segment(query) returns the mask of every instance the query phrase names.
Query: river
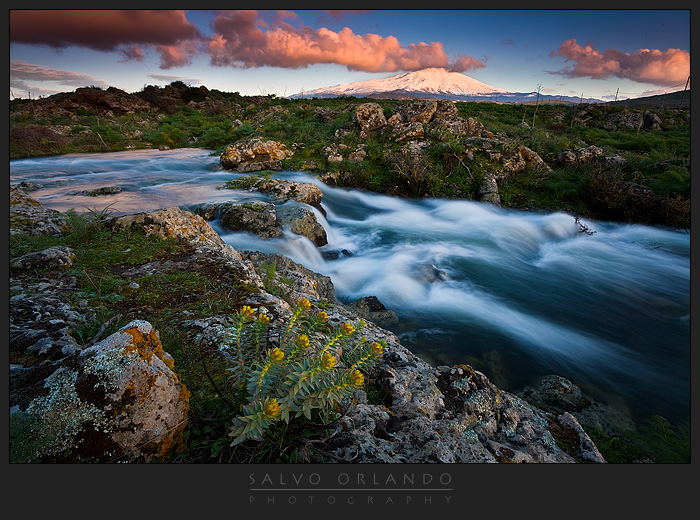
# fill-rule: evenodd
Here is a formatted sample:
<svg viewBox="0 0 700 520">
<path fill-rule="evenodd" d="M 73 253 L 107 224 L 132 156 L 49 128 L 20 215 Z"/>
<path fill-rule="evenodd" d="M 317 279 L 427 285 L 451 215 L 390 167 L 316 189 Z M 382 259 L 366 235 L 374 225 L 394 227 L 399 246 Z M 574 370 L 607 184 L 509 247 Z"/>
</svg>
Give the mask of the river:
<svg viewBox="0 0 700 520">
<path fill-rule="evenodd" d="M 315 271 L 331 277 L 339 300 L 348 302 L 372 294 L 401 317 L 398 325 L 391 327 L 406 347 L 435 366 L 467 363 L 484 372 L 498 387 L 515 393 L 542 375 L 557 374 L 570 379 L 591 395 L 628 409 L 636 422 L 658 413 L 673 422 L 690 419 L 690 233 L 657 227 L 581 219 L 590 232 L 584 232 L 571 214 L 513 211 L 478 202 L 437 199 L 401 199 L 354 190 L 328 187 L 304 172 L 279 172 L 274 176 L 315 183 L 322 189 L 325 215 L 315 212 L 327 231 L 329 244 L 317 249 L 305 238 L 288 234 L 279 239 L 264 240 L 252 235 L 227 231 L 212 223 L 224 240 L 236 248 L 281 253 Z M 218 157 L 201 148 L 166 151 L 145 150 L 98 154 L 77 154 L 10 161 L 10 183 L 35 182 L 43 187 L 29 194 L 48 207 L 62 211 L 109 210 L 115 215 L 175 206 L 190 208 L 197 203 L 264 198 L 256 194 L 216 188 L 239 174 L 221 169 Z M 106 186 L 120 186 L 123 192 L 94 198 L 74 193 Z M 322 252 L 342 250 L 352 253 L 328 261 Z"/>
</svg>

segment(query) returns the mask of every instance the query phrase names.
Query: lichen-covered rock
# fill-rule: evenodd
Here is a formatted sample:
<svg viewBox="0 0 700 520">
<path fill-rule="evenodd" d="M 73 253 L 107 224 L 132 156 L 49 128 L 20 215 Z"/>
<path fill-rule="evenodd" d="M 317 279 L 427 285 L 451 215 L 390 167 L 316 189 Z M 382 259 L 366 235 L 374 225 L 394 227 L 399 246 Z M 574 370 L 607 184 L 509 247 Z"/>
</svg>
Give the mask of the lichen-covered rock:
<svg viewBox="0 0 700 520">
<path fill-rule="evenodd" d="M 589 164 L 601 157 L 603 153 L 603 149 L 592 144 L 591 146 L 579 148 L 575 150 L 568 150 L 561 152 L 557 155 L 556 162 L 563 166 L 577 166 L 585 164 Z"/>
<path fill-rule="evenodd" d="M 278 220 L 281 226 L 288 229 L 295 234 L 308 238 L 315 246 L 320 247 L 326 245 L 328 242 L 326 230 L 318 221 L 316 215 L 312 209 L 298 205 L 292 205 L 286 204 L 277 207 L 277 214 Z"/>
<path fill-rule="evenodd" d="M 423 123 L 418 121 L 413 121 L 409 123 L 402 123 L 395 125 L 392 131 L 392 138 L 398 143 L 414 139 L 420 139 L 424 137 L 425 133 Z"/>
<path fill-rule="evenodd" d="M 62 235 L 67 228 L 67 223 L 65 217 L 58 211 L 45 207 L 36 200 L 31 197 L 22 189 L 11 185 L 10 190 L 10 234 L 14 234 L 21 233 L 35 236 L 42 235 Z"/>
<path fill-rule="evenodd" d="M 257 191 L 264 194 L 269 195 L 274 198 L 276 202 L 285 202 L 291 200 L 320 208 L 322 197 L 322 193 L 319 187 L 312 183 L 299 182 L 286 179 L 269 179 L 264 177 L 252 176 L 247 176 L 231 181 L 222 187 L 233 189 L 246 189 L 250 191 Z"/>
<path fill-rule="evenodd" d="M 146 321 L 133 321 L 114 334 L 62 362 L 43 382 L 43 389 L 25 406 L 17 406 L 11 414 L 15 435 L 12 441 L 15 455 L 26 462 L 149 462 L 168 459 L 183 449 L 183 436 L 189 411 L 189 391 L 174 370 L 173 358 L 162 349 L 157 331 Z"/>
<path fill-rule="evenodd" d="M 292 156 L 294 152 L 288 149 L 284 143 L 271 140 L 254 139 L 250 140 L 228 145 L 224 150 L 220 158 L 220 163 L 222 167 L 230 170 L 235 170 L 241 173 L 268 169 L 277 170 L 281 169 L 281 161 Z"/>
<path fill-rule="evenodd" d="M 496 177 L 493 173 L 487 172 L 479 189 L 479 201 L 484 202 L 491 203 L 495 205 L 501 205 L 501 200 L 498 188 Z"/>
<path fill-rule="evenodd" d="M 139 228 L 148 235 L 155 235 L 163 239 L 174 238 L 185 240 L 197 246 L 208 246 L 219 247 L 225 244 L 223 240 L 204 219 L 189 212 L 176 207 L 171 207 L 149 212 L 126 215 L 112 219 L 109 224 L 117 228 L 128 229 Z"/>
<path fill-rule="evenodd" d="M 266 277 L 268 272 L 273 275 L 273 280 L 267 280 L 268 284 L 273 285 L 281 292 L 290 295 L 286 298 L 291 301 L 296 301 L 304 297 L 312 301 L 324 300 L 332 302 L 336 302 L 335 291 L 331 279 L 327 276 L 316 273 L 283 255 L 272 253 L 264 253 L 253 251 L 244 251 L 240 253 L 244 259 L 249 261 Z M 274 267 L 268 270 L 270 266 Z"/>
<path fill-rule="evenodd" d="M 243 261 L 239 253 L 231 246 L 225 243 L 212 227 L 200 216 L 176 207 L 172 207 L 146 213 L 142 213 L 117 217 L 107 223 L 117 229 L 140 229 L 148 235 L 154 235 L 164 238 L 175 238 L 193 246 L 198 251 L 207 253 L 214 259 L 221 258 L 236 273 L 241 283 L 262 287 L 261 281 L 250 264 Z"/>
<path fill-rule="evenodd" d="M 362 138 L 366 138 L 370 136 L 376 131 L 381 129 L 387 125 L 387 121 L 382 108 L 378 103 L 371 102 L 358 105 L 356 111 L 357 122 L 360 128 L 360 135 Z"/>
<path fill-rule="evenodd" d="M 400 103 L 395 108 L 395 114 L 399 114 L 404 122 L 409 123 L 415 122 L 422 123 L 428 123 L 432 119 L 438 108 L 438 100 L 422 99 L 417 99 L 407 103 Z"/>
<path fill-rule="evenodd" d="M 73 263 L 76 257 L 75 252 L 70 247 L 64 246 L 56 246 L 39 251 L 23 255 L 12 260 L 9 266 L 13 269 L 29 269 L 42 268 L 65 267 L 70 267 Z"/>
<path fill-rule="evenodd" d="M 266 239 L 280 237 L 283 233 L 278 221 L 275 205 L 269 202 L 257 201 L 253 202 L 243 202 L 237 203 L 229 202 L 199 205 L 195 210 L 198 214 L 203 215 L 207 220 L 218 219 L 222 227 L 233 231 L 240 231 L 252 233 Z"/>
</svg>

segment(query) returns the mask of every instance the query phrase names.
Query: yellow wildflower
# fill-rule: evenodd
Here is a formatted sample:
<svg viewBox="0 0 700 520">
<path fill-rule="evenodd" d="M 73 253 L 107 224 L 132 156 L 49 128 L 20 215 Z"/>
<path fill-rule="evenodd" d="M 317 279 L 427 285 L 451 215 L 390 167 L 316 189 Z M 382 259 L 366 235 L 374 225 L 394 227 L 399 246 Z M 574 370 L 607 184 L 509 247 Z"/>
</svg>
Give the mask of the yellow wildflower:
<svg viewBox="0 0 700 520">
<path fill-rule="evenodd" d="M 344 334 L 349 335 L 353 333 L 354 329 L 353 325 L 347 322 L 341 325 L 341 330 Z"/>
<path fill-rule="evenodd" d="M 279 413 L 280 409 L 276 399 L 273 399 L 269 401 L 265 407 L 265 414 L 269 417 L 273 417 L 277 415 Z"/>
<path fill-rule="evenodd" d="M 269 324 L 270 322 L 270 317 L 266 314 L 259 314 L 257 318 L 258 321 L 264 324 Z"/>
<path fill-rule="evenodd" d="M 311 305 L 308 299 L 304 298 L 303 298 L 299 301 L 299 305 L 303 310 L 307 310 L 310 309 Z"/>
<path fill-rule="evenodd" d="M 300 346 L 305 348 L 309 346 L 309 339 L 307 335 L 303 334 L 302 334 L 297 338 L 297 342 Z"/>
<path fill-rule="evenodd" d="M 326 321 L 328 318 L 328 316 L 326 312 L 325 311 L 320 311 L 318 314 L 318 316 L 322 321 Z"/>
<path fill-rule="evenodd" d="M 378 356 L 382 354 L 383 350 L 383 348 L 381 344 L 377 342 L 372 342 L 370 346 L 374 354 L 378 355 Z"/>
<path fill-rule="evenodd" d="M 335 366 L 336 362 L 336 360 L 334 356 L 326 352 L 323 356 L 322 361 L 322 367 L 325 369 L 329 369 Z"/>
<path fill-rule="evenodd" d="M 254 313 L 253 309 L 249 306 L 248 305 L 244 305 L 241 310 L 240 313 L 241 317 L 242 317 L 247 320 L 252 320 L 254 317 Z"/>
<path fill-rule="evenodd" d="M 359 386 L 363 385 L 364 381 L 364 377 L 362 373 L 358 370 L 355 370 L 352 375 L 353 383 L 354 385 Z"/>
<path fill-rule="evenodd" d="M 282 360 L 284 357 L 284 352 L 279 349 L 279 348 L 276 347 L 272 349 L 271 354 L 272 359 L 274 362 L 278 362 Z"/>
</svg>

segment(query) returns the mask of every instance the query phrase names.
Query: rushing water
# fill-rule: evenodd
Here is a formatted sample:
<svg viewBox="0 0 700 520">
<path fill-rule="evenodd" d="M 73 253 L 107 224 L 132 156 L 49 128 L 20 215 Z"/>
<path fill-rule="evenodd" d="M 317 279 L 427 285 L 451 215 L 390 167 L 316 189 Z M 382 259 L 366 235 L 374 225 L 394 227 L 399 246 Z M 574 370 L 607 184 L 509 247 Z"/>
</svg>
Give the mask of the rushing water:
<svg viewBox="0 0 700 520">
<path fill-rule="evenodd" d="M 476 202 L 433 199 L 409 200 L 326 186 L 302 172 L 279 172 L 279 176 L 317 184 L 322 190 L 325 216 L 316 212 L 327 231 L 329 244 L 319 249 L 304 238 L 289 234 L 280 239 L 264 240 L 252 235 L 227 231 L 212 223 L 224 240 L 239 249 L 279 252 L 317 272 L 330 276 L 341 302 L 373 295 L 402 318 L 394 329 L 404 345 L 434 365 L 472 364 L 501 388 L 516 392 L 543 374 L 560 374 L 601 399 L 624 403 L 639 421 L 654 413 L 675 421 L 689 418 L 690 384 L 690 233 L 655 227 L 582 220 L 594 234 L 583 233 L 571 214 L 518 212 Z M 11 184 L 29 180 L 44 186 L 30 194 L 45 205 L 61 211 L 109 208 L 115 215 L 174 206 L 186 208 L 201 202 L 247 199 L 261 195 L 216 189 L 227 180 L 241 175 L 220 169 L 217 157 L 204 150 L 139 151 L 104 154 L 80 154 L 10 161 Z M 114 185 L 124 188 L 120 194 L 96 197 L 73 195 L 78 191 Z M 322 251 L 350 251 L 334 260 L 325 260 Z"/>
</svg>

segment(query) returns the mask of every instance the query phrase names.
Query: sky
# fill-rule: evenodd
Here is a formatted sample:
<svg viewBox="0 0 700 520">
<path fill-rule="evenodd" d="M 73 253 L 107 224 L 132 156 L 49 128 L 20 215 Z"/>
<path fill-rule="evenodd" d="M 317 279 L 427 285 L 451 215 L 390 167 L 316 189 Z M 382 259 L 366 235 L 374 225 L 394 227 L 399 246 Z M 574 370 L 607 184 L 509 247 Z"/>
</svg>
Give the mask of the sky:
<svg viewBox="0 0 700 520">
<path fill-rule="evenodd" d="M 691 9 L 651 10 L 555 10 L 551 9 L 495 10 L 188 10 L 23 10 L 9 9 L 10 99 L 43 97 L 88 86 L 117 88 L 133 94 L 150 85 L 165 86 L 174 81 L 245 95 L 271 95 L 285 97 L 343 83 L 382 78 L 430 67 L 440 67 L 464 74 L 491 86 L 515 92 L 540 92 L 547 95 L 576 96 L 611 101 L 689 89 Z"/>
</svg>

